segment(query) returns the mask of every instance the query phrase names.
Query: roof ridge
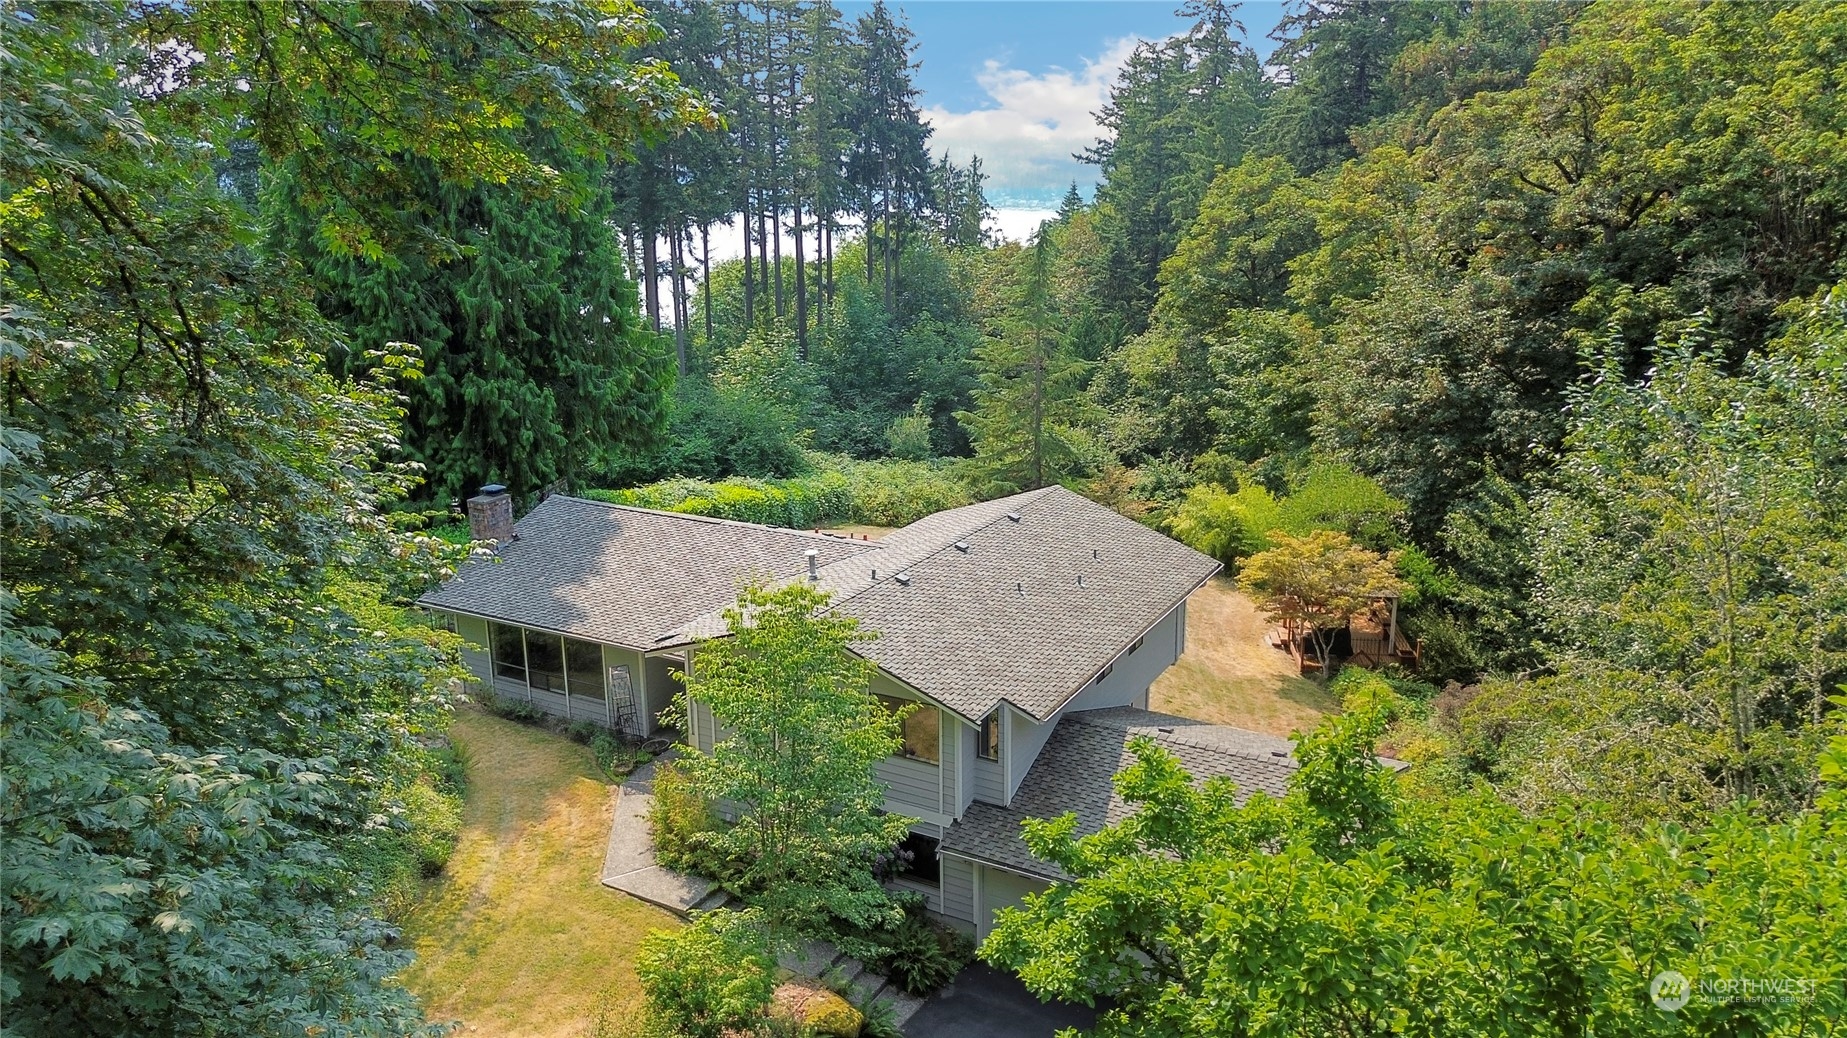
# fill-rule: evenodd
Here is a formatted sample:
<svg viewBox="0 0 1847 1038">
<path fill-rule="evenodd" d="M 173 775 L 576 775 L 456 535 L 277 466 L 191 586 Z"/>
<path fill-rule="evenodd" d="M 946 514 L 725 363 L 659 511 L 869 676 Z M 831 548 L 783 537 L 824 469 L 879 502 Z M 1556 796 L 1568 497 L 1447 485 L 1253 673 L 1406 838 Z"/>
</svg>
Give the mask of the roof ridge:
<svg viewBox="0 0 1847 1038">
<path fill-rule="evenodd" d="M 954 548 L 962 539 L 989 529 L 1008 519 L 1012 513 L 1003 514 L 979 526 L 963 530 L 953 535 L 955 539 L 937 545 L 926 553 L 915 557 L 906 568 L 918 566 Z M 1060 489 L 1055 485 L 991 500 L 964 507 L 972 507 L 1006 500 L 1010 497 L 1025 497 L 1033 495 L 1026 504 L 1027 508 L 1041 501 L 1052 489 Z M 877 587 L 879 582 L 875 580 L 849 595 L 835 598 L 829 603 L 827 611 L 832 611 Z M 853 561 L 854 556 L 830 564 L 821 571 Z M 931 516 L 927 516 L 915 522 L 922 522 Z M 893 533 L 899 533 L 912 524 Z"/>
<path fill-rule="evenodd" d="M 847 537 L 815 531 L 730 519 L 722 517 L 610 502 L 568 494 L 555 494 L 545 499 L 560 498 L 613 510 L 627 511 L 712 524 L 761 530 L 836 543 L 846 543 L 875 548 L 883 547 L 879 541 L 857 541 Z"/>
</svg>

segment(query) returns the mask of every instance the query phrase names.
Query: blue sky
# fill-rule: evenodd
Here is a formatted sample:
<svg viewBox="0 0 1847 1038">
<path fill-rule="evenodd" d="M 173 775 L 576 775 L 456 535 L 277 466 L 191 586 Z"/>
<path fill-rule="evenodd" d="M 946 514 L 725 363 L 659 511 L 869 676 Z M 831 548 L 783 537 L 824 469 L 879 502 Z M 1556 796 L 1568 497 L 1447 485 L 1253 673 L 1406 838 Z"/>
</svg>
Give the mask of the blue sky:
<svg viewBox="0 0 1847 1038">
<path fill-rule="evenodd" d="M 980 153 L 989 176 L 988 193 L 997 207 L 1035 208 L 1055 203 L 1074 177 L 1088 196 L 1096 170 L 1069 157 L 1096 139 L 1097 129 L 1091 113 L 1102 107 L 1115 74 L 1138 40 L 1161 39 L 1185 29 L 1186 20 L 1174 15 L 1180 0 L 895 0 L 916 37 L 920 104 L 934 129 L 932 150 L 949 152 L 958 162 Z M 1246 2 L 1238 12 L 1248 31 L 1248 44 L 1265 55 L 1275 45 L 1265 38 L 1283 14 L 1281 2 Z M 849 21 L 867 9 L 870 3 L 844 2 L 838 5 Z"/>
</svg>

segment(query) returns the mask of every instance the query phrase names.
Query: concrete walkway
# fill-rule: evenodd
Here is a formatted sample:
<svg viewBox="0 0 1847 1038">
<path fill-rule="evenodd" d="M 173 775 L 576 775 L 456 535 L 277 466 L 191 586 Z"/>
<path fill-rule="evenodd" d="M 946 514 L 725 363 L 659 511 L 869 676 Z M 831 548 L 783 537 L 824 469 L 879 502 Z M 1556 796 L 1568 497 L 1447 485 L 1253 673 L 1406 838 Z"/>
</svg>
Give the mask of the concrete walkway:
<svg viewBox="0 0 1847 1038">
<path fill-rule="evenodd" d="M 664 868 L 656 862 L 648 817 L 653 803 L 653 781 L 657 764 L 673 759 L 677 748 L 635 770 L 614 792 L 613 818 L 600 883 L 687 918 L 692 912 L 724 907 L 731 899 L 710 880 Z M 911 996 L 826 942 L 809 941 L 779 957 L 779 963 L 785 970 L 827 982 L 831 988 L 846 987 L 849 1000 L 859 1007 L 877 1001 L 889 1004 L 894 1024 L 902 1027 L 923 1004 L 923 999 Z"/>
<path fill-rule="evenodd" d="M 656 861 L 648 817 L 653 803 L 652 786 L 656 765 L 675 756 L 673 751 L 640 767 L 615 790 L 613 819 L 601 876 L 602 884 L 686 917 L 695 908 L 716 907 L 727 899 L 712 881 L 661 867 Z"/>
</svg>

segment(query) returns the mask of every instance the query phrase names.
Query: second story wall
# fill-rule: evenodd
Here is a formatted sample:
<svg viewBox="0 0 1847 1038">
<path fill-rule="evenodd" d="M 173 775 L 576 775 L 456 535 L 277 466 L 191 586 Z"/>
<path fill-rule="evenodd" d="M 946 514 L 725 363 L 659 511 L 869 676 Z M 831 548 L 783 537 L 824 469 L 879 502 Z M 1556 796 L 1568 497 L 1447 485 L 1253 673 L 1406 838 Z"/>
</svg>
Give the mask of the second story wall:
<svg viewBox="0 0 1847 1038">
<path fill-rule="evenodd" d="M 963 796 L 966 751 L 972 751 L 973 743 L 968 727 L 953 714 L 924 701 L 882 673 L 875 674 L 869 691 L 884 699 L 919 703 L 909 725 L 910 753 L 891 756 L 873 767 L 877 779 L 887 787 L 886 809 L 937 826 L 945 826 L 959 818 L 967 801 Z M 726 734 L 716 723 L 708 706 L 694 698 L 690 705 L 688 741 L 701 752 L 709 752 Z M 697 659 L 694 654 L 690 666 L 696 689 Z M 917 743 L 926 731 L 931 737 L 926 745 Z"/>
<path fill-rule="evenodd" d="M 965 737 L 964 726 L 956 716 L 920 698 L 882 673 L 875 674 L 870 688 L 873 694 L 884 699 L 919 703 L 906 728 L 907 751 L 874 765 L 876 776 L 887 786 L 887 809 L 939 826 L 948 825 L 961 815 L 962 761 Z M 934 761 L 930 746 L 919 743 L 927 738 L 934 727 Z"/>
<path fill-rule="evenodd" d="M 1153 626 L 1137 643 L 1120 654 L 1105 674 L 1090 683 L 1058 712 L 1043 722 L 1035 722 L 1030 716 L 1008 707 L 1004 709 L 1001 765 L 1006 779 L 1006 798 L 1010 800 L 1064 713 L 1121 706 L 1147 707 L 1149 686 L 1184 652 L 1186 608 L 1183 601 Z"/>
</svg>

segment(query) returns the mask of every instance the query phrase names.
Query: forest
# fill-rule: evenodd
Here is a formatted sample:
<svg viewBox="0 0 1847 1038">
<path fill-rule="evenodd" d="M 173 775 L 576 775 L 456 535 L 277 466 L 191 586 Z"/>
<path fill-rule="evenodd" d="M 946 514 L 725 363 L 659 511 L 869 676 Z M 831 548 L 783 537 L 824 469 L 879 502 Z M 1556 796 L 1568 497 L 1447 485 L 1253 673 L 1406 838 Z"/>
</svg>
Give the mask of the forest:
<svg viewBox="0 0 1847 1038">
<path fill-rule="evenodd" d="M 1092 198 L 1078 189 L 1024 242 L 994 234 L 982 163 L 933 148 L 902 10 L 879 1 L 849 19 L 827 0 L 196 4 L 19 2 L 0 5 L 1 681 L 1 1035 L 413 1035 L 433 1027 L 406 988 L 397 914 L 454 847 L 460 768 L 440 737 L 455 706 L 459 640 L 408 605 L 468 557 L 460 499 L 500 482 L 526 507 L 553 492 L 800 528 L 902 525 L 937 510 L 1058 483 L 1216 557 L 1253 587 L 1278 553 L 1355 549 L 1388 570 L 1420 667 L 1375 678 L 1322 673 L 1346 713 L 1309 740 L 1302 789 L 1270 807 L 1238 808 L 1149 757 L 1125 775 L 1150 822 L 1077 840 L 1051 823 L 1028 842 L 1080 881 L 1001 929 L 983 953 L 1044 995 L 1112 997 L 1099 1034 L 1836 1034 L 1847 1011 L 1847 4 L 1668 0 L 1297 0 L 1277 26 L 1247 25 L 1227 0 L 1184 0 L 1185 32 L 1136 47 L 1102 109 Z M 1669 962 L 1810 981 L 1808 1002 L 1722 1003 L 1666 1019 L 1612 977 Z M 1236 913 L 1265 917 L 1257 892 L 1289 887 L 1306 907 L 1263 932 L 1181 950 L 1133 983 L 1102 963 Z M 1139 906 L 1149 930 L 1099 915 L 1085 892 Z M 1376 749 L 1412 765 L 1396 787 L 1363 770 Z"/>
</svg>

